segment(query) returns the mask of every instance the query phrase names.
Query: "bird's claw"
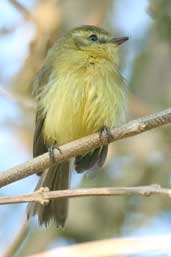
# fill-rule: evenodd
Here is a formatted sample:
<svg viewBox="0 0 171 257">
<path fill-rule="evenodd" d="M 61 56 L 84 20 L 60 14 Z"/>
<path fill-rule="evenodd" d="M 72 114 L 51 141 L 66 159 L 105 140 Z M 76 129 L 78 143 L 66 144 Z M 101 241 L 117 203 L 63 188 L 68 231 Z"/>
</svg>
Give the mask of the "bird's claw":
<svg viewBox="0 0 171 257">
<path fill-rule="evenodd" d="M 55 158 L 54 151 L 55 149 L 59 151 L 60 154 L 62 154 L 62 152 L 60 148 L 56 146 L 52 145 L 53 146 L 48 147 L 49 157 L 50 161 L 54 163 L 55 162 Z"/>
<path fill-rule="evenodd" d="M 99 137 L 101 141 L 102 139 L 102 135 L 104 134 L 107 139 L 108 143 L 110 143 L 110 142 L 113 138 L 113 136 L 112 135 L 109 127 L 104 126 L 104 127 L 99 130 Z"/>
</svg>

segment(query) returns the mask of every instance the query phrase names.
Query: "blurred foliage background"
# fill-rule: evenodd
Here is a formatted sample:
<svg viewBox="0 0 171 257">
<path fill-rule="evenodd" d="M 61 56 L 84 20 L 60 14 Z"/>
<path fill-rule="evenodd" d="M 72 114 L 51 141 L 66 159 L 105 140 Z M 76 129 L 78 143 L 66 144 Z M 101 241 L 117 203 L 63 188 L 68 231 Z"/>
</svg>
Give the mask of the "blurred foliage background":
<svg viewBox="0 0 171 257">
<path fill-rule="evenodd" d="M 72 27 L 82 24 L 92 24 L 103 27 L 117 35 L 129 36 L 131 40 L 120 49 L 121 61 L 121 71 L 127 82 L 129 89 L 128 109 L 129 109 L 128 119 L 135 118 L 170 107 L 171 95 L 171 0 L 145 0 L 139 1 L 131 0 L 34 0 L 0 0 L 0 7 L 0 154 L 0 171 L 32 158 L 32 140 L 34 128 L 34 117 L 35 103 L 31 93 L 31 83 L 36 73 L 40 68 L 48 50 L 55 40 Z M 23 235 L 24 242 L 17 252 L 15 256 L 24 256 L 48 249 L 53 247 L 98 239 L 123 236 L 140 235 L 169 234 L 171 227 L 171 202 L 168 198 L 154 197 L 145 199 L 137 196 L 125 197 L 97 197 L 74 199 L 70 200 L 70 210 L 65 229 L 57 229 L 51 225 L 48 229 L 38 227 L 36 219 L 32 221 L 29 227 L 25 227 Z M 85 174 L 81 176 L 73 172 L 72 187 L 136 186 L 157 183 L 165 187 L 171 187 L 171 135 L 169 125 L 132 138 L 122 140 L 111 145 L 108 159 L 104 167 L 96 176 Z M 4 253 L 21 229 L 25 218 L 25 204 L 0 206 L 0 252 Z M 1 189 L 0 196 L 32 192 L 37 181 L 37 177 L 33 176 L 5 187 Z"/>
</svg>

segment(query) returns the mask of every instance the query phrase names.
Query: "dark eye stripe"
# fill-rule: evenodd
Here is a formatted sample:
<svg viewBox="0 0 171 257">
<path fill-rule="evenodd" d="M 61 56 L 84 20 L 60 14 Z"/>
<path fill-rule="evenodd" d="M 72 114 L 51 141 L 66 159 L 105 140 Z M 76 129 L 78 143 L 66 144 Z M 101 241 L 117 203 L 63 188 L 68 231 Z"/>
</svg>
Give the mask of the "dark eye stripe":
<svg viewBox="0 0 171 257">
<path fill-rule="evenodd" d="M 92 41 L 97 41 L 98 39 L 97 35 L 95 34 L 93 34 L 89 36 L 88 39 Z"/>
</svg>

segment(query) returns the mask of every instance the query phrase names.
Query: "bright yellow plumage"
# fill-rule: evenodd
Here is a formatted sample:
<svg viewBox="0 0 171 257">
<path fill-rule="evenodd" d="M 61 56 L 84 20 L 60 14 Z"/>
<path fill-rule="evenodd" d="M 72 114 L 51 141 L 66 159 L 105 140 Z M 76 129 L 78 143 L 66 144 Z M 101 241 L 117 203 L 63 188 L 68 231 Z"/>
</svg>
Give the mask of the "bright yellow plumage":
<svg viewBox="0 0 171 257">
<path fill-rule="evenodd" d="M 98 131 L 101 127 L 111 127 L 117 124 L 119 119 L 123 117 L 124 105 L 124 96 L 125 92 L 122 79 L 116 68 L 116 55 L 114 58 L 113 56 L 115 49 L 113 45 L 106 46 L 99 49 L 86 51 L 84 50 L 66 49 L 66 51 L 61 51 L 55 64 L 54 76 L 57 79 L 51 79 L 44 91 L 44 95 L 41 99 L 41 106 L 46 113 L 46 116 L 44 126 L 44 132 L 45 141 L 49 144 L 57 144 L 58 146 Z M 75 54 L 76 50 L 79 53 Z"/>
<path fill-rule="evenodd" d="M 37 98 L 37 102 L 36 127 L 34 136 L 33 151 L 33 155 L 37 156 L 47 151 L 49 147 L 58 146 L 101 130 L 106 127 L 110 128 L 118 124 L 119 120 L 123 118 L 125 101 L 125 90 L 123 81 L 117 69 L 117 59 L 118 61 L 117 46 L 129 38 L 125 37 L 119 38 L 113 38 L 111 34 L 100 28 L 93 26 L 81 26 L 67 33 L 60 41 L 56 42 L 50 51 L 41 70 L 35 80 L 34 85 L 34 92 Z M 67 216 L 68 198 L 51 200 L 48 205 L 42 206 L 37 203 L 28 207 L 28 217 L 38 214 L 39 223 L 47 225 L 52 219 L 57 226 L 63 226 Z M 47 172 L 43 173 L 37 186 L 36 190 L 40 187 L 47 187 L 51 190 L 58 190 L 67 189 L 69 185 L 70 160 L 66 160 L 63 164 L 55 163 Z M 75 170 L 79 173 L 85 170 L 94 169 L 102 166 L 107 156 L 108 146 L 106 145 L 93 150 L 83 156 L 78 155 L 74 160 Z"/>
</svg>

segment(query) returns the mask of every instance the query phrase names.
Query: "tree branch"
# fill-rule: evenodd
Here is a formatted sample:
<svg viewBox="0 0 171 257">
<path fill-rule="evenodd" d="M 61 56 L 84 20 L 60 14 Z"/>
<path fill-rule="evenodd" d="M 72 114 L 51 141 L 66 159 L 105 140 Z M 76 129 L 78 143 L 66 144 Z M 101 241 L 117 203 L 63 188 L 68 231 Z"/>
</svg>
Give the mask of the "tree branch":
<svg viewBox="0 0 171 257">
<path fill-rule="evenodd" d="M 88 136 L 74 141 L 64 145 L 60 147 L 62 154 L 57 150 L 54 150 L 54 157 L 56 162 L 61 162 L 79 155 L 83 154 L 101 146 L 109 143 L 115 141 L 125 138 L 137 135 L 154 128 L 159 127 L 166 124 L 171 123 L 171 108 L 164 111 L 131 121 L 120 127 L 111 129 L 111 138 L 107 137 L 105 133 L 102 134 L 100 138 L 98 133 L 93 134 Z M 49 154 L 46 153 L 22 164 L 16 166 L 3 172 L 1 170 L 0 179 L 0 187 L 7 185 L 13 182 L 36 173 L 40 172 L 44 170 L 52 165 L 49 158 Z"/>
<path fill-rule="evenodd" d="M 21 4 L 16 0 L 9 0 L 9 1 L 19 12 L 23 14 L 24 18 L 30 20 L 34 20 L 34 18 L 29 10 L 28 10 Z"/>
<path fill-rule="evenodd" d="M 68 246 L 59 247 L 52 249 L 39 253 L 31 255 L 30 257 L 46 257 L 59 256 L 90 257 L 94 257 L 129 256 L 133 256 L 141 254 L 141 256 L 146 256 L 147 252 L 151 256 L 169 256 L 171 251 L 171 245 L 170 243 L 171 239 L 171 235 L 165 235 L 161 236 L 157 236 L 139 237 L 116 238 L 101 240 L 90 242 L 86 242 Z"/>
<path fill-rule="evenodd" d="M 34 14 L 33 16 L 33 13 L 26 8 L 19 2 L 16 0 L 9 0 L 9 1 L 13 6 L 16 10 L 18 10 L 20 14 L 22 14 L 25 19 L 26 20 L 31 21 L 35 26 L 39 32 L 41 31 L 41 27 L 38 21 L 38 20 Z"/>
<path fill-rule="evenodd" d="M 24 108 L 32 110 L 35 110 L 36 105 L 35 104 L 35 103 L 31 98 L 23 96 L 18 95 L 13 92 L 7 91 L 6 88 L 5 90 L 1 84 L 0 86 L 0 96 L 2 96 L 6 98 L 10 101 L 15 103 L 16 104 L 20 105 Z"/>
<path fill-rule="evenodd" d="M 29 231 L 29 224 L 28 222 L 24 222 L 19 230 L 18 232 L 17 230 L 17 234 L 14 239 L 14 240 L 11 245 L 8 246 L 7 250 L 3 255 L 3 257 L 10 257 L 14 256 L 17 251 L 26 237 Z"/>
<path fill-rule="evenodd" d="M 106 188 L 74 189 L 63 190 L 51 191 L 50 192 L 48 188 L 39 188 L 41 189 L 32 193 L 14 196 L 12 196 L 0 197 L 0 205 L 9 204 L 20 203 L 33 202 L 37 202 L 43 205 L 48 203 L 50 199 L 63 198 L 87 197 L 90 196 L 110 196 L 131 195 L 136 195 L 145 196 L 158 195 L 171 197 L 171 189 L 163 188 L 159 185 L 155 184 L 157 185 L 140 186 L 136 187 L 119 187 L 111 188 L 113 187 Z"/>
</svg>

